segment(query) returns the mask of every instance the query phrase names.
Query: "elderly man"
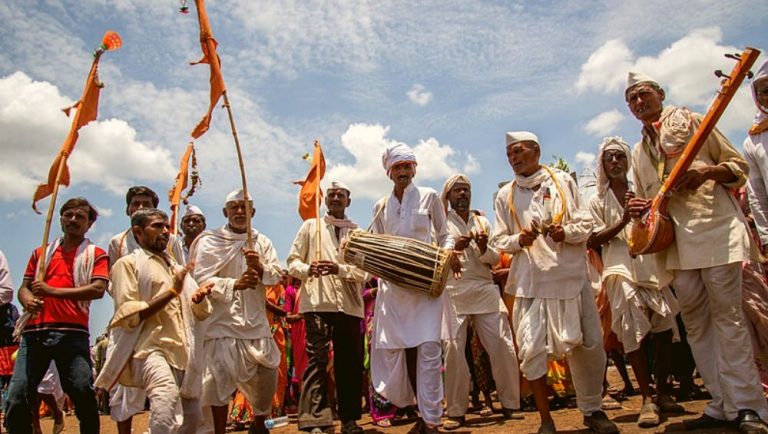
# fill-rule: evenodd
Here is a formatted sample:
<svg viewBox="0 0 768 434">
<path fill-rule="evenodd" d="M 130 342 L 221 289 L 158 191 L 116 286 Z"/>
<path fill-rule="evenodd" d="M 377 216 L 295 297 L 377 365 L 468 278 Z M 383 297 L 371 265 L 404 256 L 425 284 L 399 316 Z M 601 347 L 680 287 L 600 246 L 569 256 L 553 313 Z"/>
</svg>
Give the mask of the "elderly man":
<svg viewBox="0 0 768 434">
<path fill-rule="evenodd" d="M 180 221 L 180 225 L 183 235 L 182 244 L 182 248 L 185 262 L 188 261 L 189 251 L 190 247 L 199 234 L 203 232 L 206 228 L 206 219 L 201 209 L 194 205 L 188 205 L 185 210 L 185 212 Z"/>
<path fill-rule="evenodd" d="M 372 382 L 375 390 L 398 407 L 413 405 L 415 396 L 422 417 L 409 432 L 413 434 L 437 432 L 442 413 L 443 385 L 441 379 L 441 328 L 443 300 L 429 295 L 404 288 L 393 282 L 382 280 L 376 301 L 371 356 Z M 414 186 L 412 180 L 416 173 L 417 160 L 411 148 L 403 144 L 397 144 L 388 148 L 383 154 L 382 163 L 394 185 L 392 192 L 374 206 L 373 232 L 414 238 L 426 242 L 436 241 L 444 249 L 453 249 L 454 243 L 448 232 L 445 211 L 435 190 Z M 456 274 L 460 271 L 460 264 L 452 254 L 451 266 Z"/>
<path fill-rule="evenodd" d="M 307 348 L 309 363 L 304 375 L 300 397 L 298 421 L 299 429 L 319 434 L 333 425 L 333 416 L 328 397 L 328 380 L 327 369 L 331 343 L 334 351 L 333 361 L 336 374 L 336 391 L 339 418 L 342 423 L 342 433 L 348 434 L 364 432 L 355 422 L 361 418 L 361 402 L 363 367 L 363 343 L 360 323 L 363 317 L 362 284 L 369 279 L 369 275 L 356 267 L 341 263 L 339 256 L 340 244 L 346 240 L 350 230 L 356 229 L 357 225 L 346 217 L 345 211 L 351 202 L 349 187 L 339 182 L 333 182 L 326 192 L 325 202 L 328 210 L 321 223 L 316 219 L 308 219 L 302 225 L 293 242 L 287 261 L 290 273 L 304 282 L 299 309 L 305 320 Z M 320 251 L 317 251 L 317 224 L 320 224 Z"/>
<path fill-rule="evenodd" d="M 5 405 L 5 424 L 9 433 L 31 433 L 31 403 L 36 402 L 37 387 L 53 360 L 61 375 L 61 385 L 74 404 L 80 424 L 80 433 L 99 433 L 99 418 L 93 384 L 89 344 L 89 301 L 103 297 L 108 281 L 108 259 L 105 252 L 91 243 L 85 236 L 98 217 L 96 209 L 84 198 L 74 198 L 65 202 L 60 209 L 60 222 L 64 235 L 47 246 L 44 261 L 44 278 L 38 279 L 38 263 L 41 259 L 41 249 L 36 249 L 29 261 L 18 295 L 19 301 L 26 311 L 33 314 L 24 328 L 16 362 Z"/>
<path fill-rule="evenodd" d="M 194 262 L 194 278 L 201 284 L 214 283 L 210 298 L 214 312 L 207 322 L 204 345 L 206 367 L 203 378 L 202 405 L 211 407 L 215 434 L 225 434 L 229 400 L 236 389 L 240 390 L 252 405 L 254 417 L 248 433 L 269 433 L 264 424 L 265 418 L 271 411 L 272 400 L 277 384 L 277 369 L 280 363 L 281 354 L 272 336 L 266 313 L 265 286 L 277 284 L 280 280 L 281 267 L 271 240 L 250 226 L 252 215 L 246 215 L 246 200 L 252 203 L 251 197 L 245 197 L 242 190 L 235 190 L 226 197 L 223 210 L 227 223 L 223 228 L 202 232 L 191 246 L 190 255 Z M 247 231 L 251 232 L 253 246 L 247 244 Z"/>
<path fill-rule="evenodd" d="M 630 257 L 628 244 L 630 215 L 626 204 L 635 195 L 630 189 L 627 177 L 630 154 L 629 146 L 619 137 L 608 137 L 600 145 L 598 155 L 597 180 L 597 194 L 590 200 L 590 209 L 595 225 L 586 246 L 596 250 L 602 248 L 603 271 L 602 275 L 603 285 L 610 301 L 612 321 L 611 328 L 620 340 L 629 359 L 644 401 L 638 419 L 638 425 L 645 428 L 657 426 L 661 423 L 659 409 L 668 413 L 681 413 L 685 410 L 672 400 L 670 386 L 667 380 L 671 366 L 671 347 L 673 336 L 676 332 L 677 303 L 668 286 L 672 276 L 664 269 L 658 270 L 653 257 L 648 256 Z M 652 401 L 648 360 L 642 345 L 649 333 L 653 336 L 658 398 L 656 404 Z"/>
<path fill-rule="evenodd" d="M 461 252 L 462 277 L 458 280 L 450 278 L 446 286 L 447 292 L 444 335 L 445 361 L 446 412 L 449 419 L 443 426 L 448 431 L 464 426 L 469 394 L 470 373 L 465 354 L 468 324 L 472 320 L 473 326 L 489 356 L 491 368 L 505 419 L 519 418 L 512 410 L 519 408 L 519 371 L 512 332 L 507 318 L 508 312 L 503 302 L 498 288 L 493 280 L 492 268 L 500 261 L 497 249 L 488 245 L 488 239 L 491 228 L 487 219 L 477 211 L 470 209 L 471 199 L 471 183 L 467 175 L 457 174 L 448 179 L 444 184 L 441 197 L 447 210 L 448 230 L 455 241 L 454 249 Z"/>
<path fill-rule="evenodd" d="M 601 410 L 603 369 L 606 360 L 602 345 L 601 329 L 591 286 L 587 278 L 586 241 L 592 230 L 592 221 L 588 212 L 582 208 L 578 187 L 569 174 L 539 164 L 540 148 L 537 136 L 529 132 L 508 132 L 506 136 L 506 154 L 516 178 L 499 190 L 495 201 L 496 225 L 492 238 L 493 247 L 513 255 L 505 291 L 516 296 L 513 319 L 523 375 L 530 381 L 541 420 L 540 433 L 555 433 L 555 425 L 549 411 L 546 387 L 547 357 L 568 357 L 577 398 L 577 406 L 584 416 L 584 424 L 597 433 L 616 433 L 618 429 Z"/>
<path fill-rule="evenodd" d="M 115 305 L 115 313 L 111 321 L 112 339 L 102 371 L 97 380 L 98 387 L 108 388 L 117 381 L 126 386 L 143 390 L 150 401 L 151 411 L 149 422 L 150 432 L 177 433 L 195 433 L 199 419 L 200 369 L 194 367 L 200 342 L 196 339 L 194 322 L 206 319 L 211 314 L 211 305 L 205 296 L 211 292 L 211 285 L 199 288 L 192 278 L 187 278 L 188 268 L 181 267 L 166 251 L 171 236 L 168 216 L 159 209 L 145 208 L 131 214 L 132 232 L 140 247 L 117 261 L 111 268 L 112 293 Z M 183 398 L 182 388 L 189 390 Z"/>
<path fill-rule="evenodd" d="M 751 88 L 753 97 L 757 110 L 753 124 L 743 144 L 745 157 L 750 169 L 749 181 L 747 185 L 749 198 L 749 204 L 760 239 L 761 249 L 764 254 L 768 253 L 768 149 L 765 149 L 768 145 L 768 61 L 765 61 L 760 67 L 753 80 Z"/>
<path fill-rule="evenodd" d="M 761 392 L 747 329 L 743 327 L 744 315 L 741 306 L 741 263 L 749 258 L 749 237 L 743 216 L 729 189 L 745 185 L 748 171 L 748 164 L 716 128 L 709 136 L 690 167 L 678 184 L 669 201 L 669 210 L 674 223 L 675 241 L 666 251 L 659 254 L 661 266 L 676 273 L 673 282 L 697 368 L 713 398 L 700 418 L 687 421 L 687 429 L 713 428 L 735 419 L 744 433 L 768 433 L 768 426 L 760 419 L 768 416 L 768 405 Z M 643 74 L 630 72 L 625 97 L 631 112 L 643 124 L 642 139 L 634 148 L 632 158 L 633 173 L 636 180 L 637 197 L 628 202 L 631 215 L 638 217 L 647 209 L 701 121 L 701 116 L 686 109 L 663 105 L 665 93 L 658 82 Z"/>
</svg>

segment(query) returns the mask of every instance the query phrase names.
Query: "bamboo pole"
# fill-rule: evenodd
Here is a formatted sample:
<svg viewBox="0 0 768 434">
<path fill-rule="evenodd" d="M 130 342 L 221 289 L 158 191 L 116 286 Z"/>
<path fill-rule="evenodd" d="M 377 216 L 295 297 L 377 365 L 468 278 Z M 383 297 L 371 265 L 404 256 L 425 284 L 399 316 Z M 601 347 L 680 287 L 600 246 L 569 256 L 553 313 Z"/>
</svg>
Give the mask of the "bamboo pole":
<svg viewBox="0 0 768 434">
<path fill-rule="evenodd" d="M 45 276 L 45 259 L 47 256 L 47 250 L 49 239 L 51 225 L 57 199 L 58 192 L 64 167 L 68 159 L 69 154 L 65 152 L 60 159 L 59 165 L 57 169 L 57 175 L 50 201 L 49 207 L 47 212 L 44 230 L 41 246 L 41 253 L 38 258 L 36 280 L 43 281 Z"/>
<path fill-rule="evenodd" d="M 247 245 L 248 249 L 253 249 L 254 247 L 252 235 L 251 220 L 252 216 L 252 207 L 247 188 L 247 183 L 243 156 L 231 107 L 226 89 L 222 94 L 224 101 L 224 105 L 227 111 L 234 140 L 237 153 L 242 185 L 243 194 L 247 219 Z"/>
</svg>

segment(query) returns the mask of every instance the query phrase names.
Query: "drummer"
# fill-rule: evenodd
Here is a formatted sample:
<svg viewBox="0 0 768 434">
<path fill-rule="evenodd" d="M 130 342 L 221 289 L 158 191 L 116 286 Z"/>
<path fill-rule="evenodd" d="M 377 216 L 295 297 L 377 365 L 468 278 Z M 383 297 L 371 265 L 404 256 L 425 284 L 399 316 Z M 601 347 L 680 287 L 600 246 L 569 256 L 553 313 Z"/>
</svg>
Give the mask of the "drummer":
<svg viewBox="0 0 768 434">
<path fill-rule="evenodd" d="M 597 433 L 617 433 L 618 429 L 601 409 L 603 369 L 606 361 L 598 315 L 587 273 L 586 242 L 592 230 L 592 220 L 588 211 L 582 208 L 580 196 L 576 183 L 568 173 L 539 164 L 540 148 L 537 136 L 529 132 L 508 132 L 506 136 L 506 154 L 516 178 L 500 189 L 495 202 L 496 224 L 491 241 L 493 247 L 513 255 L 505 291 L 515 296 L 513 323 L 519 348 L 520 367 L 523 374 L 530 382 L 541 419 L 540 433 L 556 433 L 555 424 L 550 414 L 546 387 L 547 357 L 568 357 L 576 393 L 578 407 L 584 416 L 584 424 Z"/>
<path fill-rule="evenodd" d="M 455 251 L 462 251 L 461 260 L 463 275 L 461 280 L 450 279 L 446 286 L 447 297 L 444 324 L 445 364 L 446 412 L 449 419 L 443 426 L 448 431 L 464 426 L 470 391 L 470 373 L 465 354 L 468 325 L 471 320 L 483 346 L 489 355 L 492 373 L 505 419 L 521 419 L 523 414 L 515 414 L 513 410 L 519 408 L 519 372 L 513 337 L 507 317 L 508 313 L 492 275 L 491 267 L 499 263 L 499 252 L 487 243 L 491 226 L 488 221 L 479 211 L 470 209 L 471 197 L 471 181 L 465 174 L 457 174 L 445 181 L 441 198 L 447 211 L 449 232 L 455 239 Z"/>
<path fill-rule="evenodd" d="M 361 326 L 364 310 L 362 296 L 362 284 L 371 278 L 367 273 L 354 266 L 338 263 L 339 247 L 346 239 L 351 230 L 357 229 L 358 225 L 346 218 L 345 211 L 351 201 L 349 188 L 341 182 L 332 182 L 326 192 L 325 203 L 328 211 L 320 224 L 320 253 L 317 252 L 317 219 L 307 219 L 302 225 L 294 240 L 287 259 L 290 274 L 304 282 L 299 304 L 299 312 L 305 316 L 307 351 L 309 363 L 304 375 L 298 410 L 298 426 L 300 430 L 318 434 L 333 426 L 333 415 L 327 392 L 328 382 L 327 370 L 331 341 L 334 349 L 333 363 L 336 374 L 336 393 L 338 405 L 338 416 L 342 423 L 341 434 L 361 434 L 364 430 L 355 423 L 361 416 L 361 403 L 363 368 L 363 342 Z"/>
<path fill-rule="evenodd" d="M 408 433 L 436 433 L 442 414 L 443 385 L 441 377 L 442 353 L 441 345 L 442 299 L 401 287 L 396 283 L 382 279 L 377 299 L 374 319 L 371 355 L 372 387 L 397 407 L 405 407 L 417 403 L 422 417 Z M 416 173 L 417 162 L 413 150 L 405 144 L 398 144 L 388 147 L 382 157 L 382 163 L 393 183 L 393 189 L 390 194 L 378 201 L 374 208 L 373 232 L 408 237 L 431 243 L 434 237 L 439 245 L 446 249 L 453 249 L 454 241 L 448 232 L 445 211 L 437 193 L 432 189 L 415 186 L 412 181 Z M 460 273 L 460 264 L 454 254 L 450 258 L 451 266 L 455 273 Z"/>
</svg>

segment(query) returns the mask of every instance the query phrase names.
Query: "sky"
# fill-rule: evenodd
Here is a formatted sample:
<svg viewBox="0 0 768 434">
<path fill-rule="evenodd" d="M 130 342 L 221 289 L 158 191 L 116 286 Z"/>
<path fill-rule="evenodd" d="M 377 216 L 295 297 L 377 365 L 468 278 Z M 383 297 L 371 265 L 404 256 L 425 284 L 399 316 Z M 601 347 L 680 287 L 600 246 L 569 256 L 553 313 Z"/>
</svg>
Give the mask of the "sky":
<svg viewBox="0 0 768 434">
<path fill-rule="evenodd" d="M 622 98 L 628 72 L 635 69 L 656 78 L 666 90 L 667 102 L 704 113 L 720 85 L 713 70 L 730 71 L 734 64 L 722 54 L 740 52 L 747 46 L 768 49 L 768 9 L 762 1 L 538 1 L 331 1 L 317 0 L 256 2 L 248 0 L 210 0 L 206 3 L 245 160 L 248 185 L 255 202 L 254 226 L 273 241 L 283 262 L 301 222 L 296 210 L 298 187 L 291 183 L 305 175 L 309 164 L 302 159 L 317 138 L 322 143 L 328 167 L 325 181 L 340 180 L 350 185 L 353 200 L 348 214 L 364 228 L 371 222 L 373 202 L 392 189 L 381 164 L 381 152 L 392 143 L 412 145 L 419 161 L 415 183 L 440 190 L 445 179 L 458 171 L 470 175 L 473 185 L 473 206 L 492 213 L 492 196 L 499 182 L 513 178 L 503 150 L 505 131 L 530 130 L 540 137 L 543 163 L 562 155 L 579 174 L 589 175 L 601 138 L 618 134 L 631 144 L 639 140 L 640 128 Z M 188 14 L 179 13 L 180 2 L 169 0 L 4 0 L 0 5 L 0 191 L 0 248 L 8 257 L 15 286 L 20 283 L 30 252 L 41 243 L 45 217 L 30 210 L 33 188 L 43 181 L 71 123 L 61 110 L 80 98 L 94 50 L 107 29 L 121 34 L 124 47 L 101 57 L 100 78 L 103 83 L 99 119 L 84 128 L 69 164 L 73 183 L 60 191 L 59 205 L 75 195 L 87 197 L 101 212 L 88 237 L 104 249 L 112 235 L 128 228 L 124 194 L 131 185 L 148 185 L 161 196 L 161 208 L 168 208 L 167 196 L 191 132 L 208 107 L 208 66 L 188 64 L 201 56 L 194 1 Z M 220 105 L 214 112 L 210 131 L 195 142 L 202 185 L 191 201 L 202 208 L 211 228 L 225 224 L 221 210 L 226 194 L 240 185 L 237 158 L 226 112 Z M 745 84 L 717 125 L 739 149 L 756 110 Z M 112 314 L 112 300 L 107 296 L 92 305 L 92 336 L 101 333 Z M 54 220 L 52 236 L 62 233 Z"/>
</svg>

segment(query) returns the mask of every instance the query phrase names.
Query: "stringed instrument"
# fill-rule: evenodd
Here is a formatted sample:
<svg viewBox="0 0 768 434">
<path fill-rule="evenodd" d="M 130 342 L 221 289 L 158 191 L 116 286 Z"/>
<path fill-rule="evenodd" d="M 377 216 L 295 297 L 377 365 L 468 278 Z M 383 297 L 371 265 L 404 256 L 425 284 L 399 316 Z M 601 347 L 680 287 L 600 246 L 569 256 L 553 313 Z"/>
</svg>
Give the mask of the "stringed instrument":
<svg viewBox="0 0 768 434">
<path fill-rule="evenodd" d="M 721 78 L 721 88 L 706 114 L 657 194 L 652 200 L 651 207 L 639 218 L 634 221 L 630 234 L 629 246 L 630 254 L 634 256 L 659 252 L 664 250 L 670 246 L 674 240 L 674 226 L 669 215 L 669 201 L 678 183 L 695 159 L 698 153 L 746 76 L 752 76 L 749 70 L 760 54 L 759 50 L 747 47 L 742 54 L 726 54 L 727 58 L 738 60 L 730 75 L 726 75 L 719 70 L 715 71 L 715 75 Z"/>
</svg>

